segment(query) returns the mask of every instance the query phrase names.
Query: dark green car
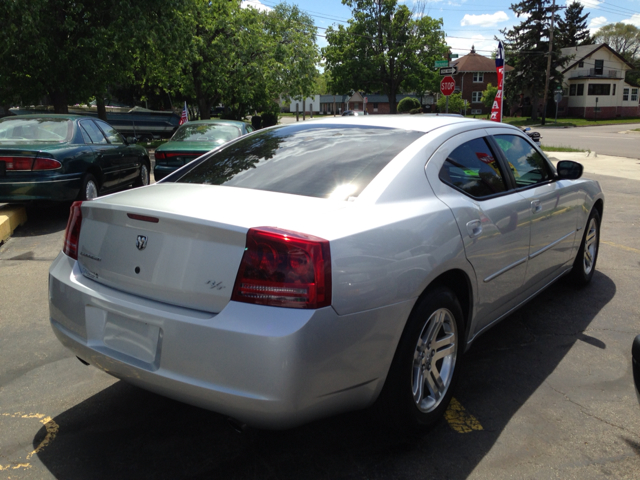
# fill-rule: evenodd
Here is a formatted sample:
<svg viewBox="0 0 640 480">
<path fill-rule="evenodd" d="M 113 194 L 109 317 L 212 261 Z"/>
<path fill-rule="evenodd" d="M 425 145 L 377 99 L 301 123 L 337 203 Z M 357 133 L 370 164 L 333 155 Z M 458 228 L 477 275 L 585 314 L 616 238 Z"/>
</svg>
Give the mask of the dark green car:
<svg viewBox="0 0 640 480">
<path fill-rule="evenodd" d="M 210 120 L 190 121 L 180 126 L 169 141 L 155 150 L 155 160 L 154 175 L 156 182 L 189 162 L 229 141 L 253 131 L 252 126 L 240 121 L 214 119 Z"/>
<path fill-rule="evenodd" d="M 130 144 L 112 126 L 98 119 L 76 115 L 52 115 L 23 115 L 0 119 L 0 202 L 25 202 L 37 200 L 64 201 L 92 199 L 99 195 L 121 189 L 130 185 L 143 186 L 149 183 L 150 162 L 147 151 L 141 146 Z"/>
</svg>

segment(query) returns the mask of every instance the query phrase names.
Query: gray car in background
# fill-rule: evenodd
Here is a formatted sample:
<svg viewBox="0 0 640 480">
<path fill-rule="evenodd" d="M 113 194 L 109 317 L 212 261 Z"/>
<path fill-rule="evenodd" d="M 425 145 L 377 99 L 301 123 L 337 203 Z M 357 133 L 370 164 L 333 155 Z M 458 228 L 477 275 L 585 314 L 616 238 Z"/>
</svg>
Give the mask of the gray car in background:
<svg viewBox="0 0 640 480">
<path fill-rule="evenodd" d="M 135 385 L 264 428 L 286 428 L 323 417 L 376 404 L 385 420 L 402 429 L 431 425 L 441 417 L 450 402 L 464 353 L 478 336 L 566 274 L 581 287 L 590 282 L 595 272 L 604 199 L 599 183 L 581 178 L 582 165 L 572 162 L 551 163 L 525 133 L 509 125 L 451 116 L 361 116 L 327 119 L 270 128 L 233 140 L 153 185 L 73 205 L 62 251 L 49 269 L 50 323 L 59 340 L 85 362 Z"/>
</svg>

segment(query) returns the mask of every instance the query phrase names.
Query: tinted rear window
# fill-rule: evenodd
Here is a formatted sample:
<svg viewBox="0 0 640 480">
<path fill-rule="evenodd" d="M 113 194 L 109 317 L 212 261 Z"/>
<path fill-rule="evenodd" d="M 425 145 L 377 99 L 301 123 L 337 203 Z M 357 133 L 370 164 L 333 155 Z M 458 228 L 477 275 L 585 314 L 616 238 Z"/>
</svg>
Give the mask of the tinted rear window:
<svg viewBox="0 0 640 480">
<path fill-rule="evenodd" d="M 200 161 L 176 182 L 232 186 L 315 197 L 345 199 L 351 196 L 357 196 L 384 167 L 399 153 L 425 133 L 383 127 L 329 125 L 308 125 L 291 125 L 265 131 L 244 138 Z"/>
</svg>

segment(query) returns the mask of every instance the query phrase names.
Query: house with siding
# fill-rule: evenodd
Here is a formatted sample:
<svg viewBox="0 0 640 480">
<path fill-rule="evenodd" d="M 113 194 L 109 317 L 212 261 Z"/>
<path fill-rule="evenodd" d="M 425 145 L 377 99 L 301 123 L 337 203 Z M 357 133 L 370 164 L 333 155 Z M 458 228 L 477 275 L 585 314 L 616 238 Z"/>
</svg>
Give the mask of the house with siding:
<svg viewBox="0 0 640 480">
<path fill-rule="evenodd" d="M 590 118 L 602 118 L 633 117 L 640 116 L 639 97 L 639 88 L 625 82 L 625 73 L 634 67 L 606 44 L 595 44 L 574 47 L 562 48 L 562 55 L 571 57 L 561 68 L 563 76 L 563 99 L 559 106 L 559 115 L 564 116 Z"/>
<path fill-rule="evenodd" d="M 456 84 L 455 93 L 461 93 L 462 100 L 467 100 L 467 112 L 473 114 L 485 114 L 490 113 L 490 108 L 485 107 L 481 101 L 482 93 L 487 87 L 489 83 L 497 87 L 497 76 L 495 60 L 476 53 L 473 45 L 470 53 L 451 62 L 450 65 L 458 67 L 458 73 L 454 78 Z M 505 64 L 505 81 L 508 81 L 508 72 L 512 71 L 513 67 Z"/>
</svg>

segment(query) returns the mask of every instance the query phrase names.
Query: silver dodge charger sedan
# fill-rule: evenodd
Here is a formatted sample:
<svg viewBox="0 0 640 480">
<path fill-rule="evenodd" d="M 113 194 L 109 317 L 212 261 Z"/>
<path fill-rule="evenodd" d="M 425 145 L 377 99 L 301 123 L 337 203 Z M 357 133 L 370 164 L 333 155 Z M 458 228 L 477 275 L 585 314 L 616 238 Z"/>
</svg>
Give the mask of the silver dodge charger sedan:
<svg viewBox="0 0 640 480">
<path fill-rule="evenodd" d="M 441 417 L 450 402 L 463 354 L 477 337 L 567 273 L 578 286 L 591 281 L 596 265 L 604 198 L 597 182 L 583 179 L 581 164 L 561 161 L 556 168 L 521 130 L 507 125 L 459 117 L 420 115 L 332 118 L 260 130 L 212 151 L 153 185 L 73 204 L 62 251 L 49 270 L 50 323 L 59 340 L 84 362 L 139 387 L 229 416 L 237 421 L 263 428 L 286 428 L 326 416 L 376 404 L 385 420 L 404 429 L 429 426 Z"/>
</svg>

